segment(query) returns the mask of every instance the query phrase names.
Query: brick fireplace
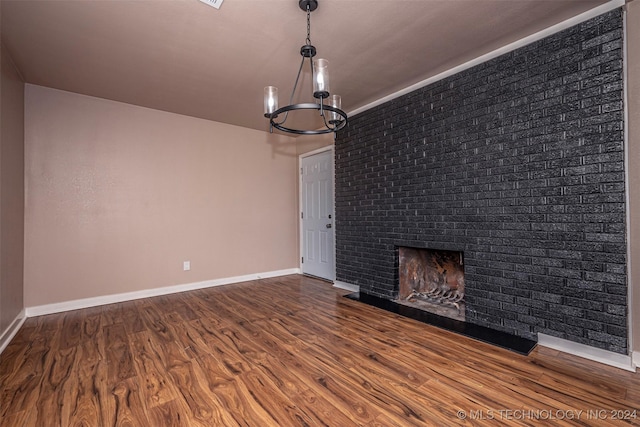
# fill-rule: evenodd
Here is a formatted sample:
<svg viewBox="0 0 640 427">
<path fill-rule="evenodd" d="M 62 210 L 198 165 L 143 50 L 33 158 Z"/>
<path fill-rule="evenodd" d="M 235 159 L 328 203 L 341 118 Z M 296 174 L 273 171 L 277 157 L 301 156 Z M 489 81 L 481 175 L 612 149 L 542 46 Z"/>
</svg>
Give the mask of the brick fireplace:
<svg viewBox="0 0 640 427">
<path fill-rule="evenodd" d="M 399 247 L 423 248 L 464 253 L 465 321 L 533 339 L 539 332 L 623 354 L 627 352 L 627 294 L 623 88 L 622 12 L 615 10 L 417 90 L 350 118 L 349 126 L 339 134 L 336 143 L 336 254 L 337 280 L 359 285 L 361 293 L 397 300 L 400 292 Z"/>
</svg>

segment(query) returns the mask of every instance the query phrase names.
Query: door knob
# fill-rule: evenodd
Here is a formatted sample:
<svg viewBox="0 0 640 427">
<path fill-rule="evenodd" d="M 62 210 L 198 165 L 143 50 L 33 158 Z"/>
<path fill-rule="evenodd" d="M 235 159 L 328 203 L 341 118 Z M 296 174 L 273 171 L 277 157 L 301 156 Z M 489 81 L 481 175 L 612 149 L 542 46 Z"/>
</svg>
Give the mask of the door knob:
<svg viewBox="0 0 640 427">
<path fill-rule="evenodd" d="M 332 228 L 332 224 L 326 224 L 326 228 L 329 228 L 327 229 Z"/>
</svg>

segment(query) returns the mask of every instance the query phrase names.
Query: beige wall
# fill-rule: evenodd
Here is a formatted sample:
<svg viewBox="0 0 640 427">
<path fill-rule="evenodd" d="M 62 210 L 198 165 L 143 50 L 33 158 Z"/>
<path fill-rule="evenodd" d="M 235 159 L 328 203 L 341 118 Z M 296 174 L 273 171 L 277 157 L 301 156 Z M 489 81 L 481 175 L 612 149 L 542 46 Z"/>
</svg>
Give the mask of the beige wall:
<svg viewBox="0 0 640 427">
<path fill-rule="evenodd" d="M 0 44 L 0 67 L 1 71 L 0 88 L 0 337 L 4 333 L 24 308 L 23 299 L 23 247 L 24 213 L 24 84 L 4 46 Z"/>
<path fill-rule="evenodd" d="M 629 171 L 630 177 L 629 186 L 631 221 L 630 226 L 631 258 L 631 273 L 630 282 L 632 286 L 632 299 L 631 308 L 633 324 L 632 346 L 634 351 L 640 352 L 640 1 L 632 1 L 627 6 L 627 17 L 628 87 L 627 85 L 629 104 L 628 108 L 629 116 L 628 124 L 629 158 Z"/>
<path fill-rule="evenodd" d="M 298 267 L 297 214 L 296 199 L 297 157 L 294 139 L 223 124 L 27 84 L 26 91 L 26 123 L 25 302 L 27 307 L 72 300 Z M 185 260 L 191 261 L 191 271 L 184 272 L 182 267 Z"/>
<path fill-rule="evenodd" d="M 324 134 L 326 135 L 310 136 L 298 136 L 296 146 L 297 150 L 297 154 L 300 155 L 325 147 L 330 146 L 334 144 L 334 139 L 333 134 Z"/>
</svg>

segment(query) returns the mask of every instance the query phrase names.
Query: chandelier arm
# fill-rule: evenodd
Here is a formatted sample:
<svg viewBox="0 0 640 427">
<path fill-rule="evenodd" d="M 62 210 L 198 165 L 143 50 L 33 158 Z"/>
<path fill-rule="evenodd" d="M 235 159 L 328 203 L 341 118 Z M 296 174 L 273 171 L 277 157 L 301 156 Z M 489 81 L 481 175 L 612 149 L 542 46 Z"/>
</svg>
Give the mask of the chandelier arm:
<svg viewBox="0 0 640 427">
<path fill-rule="evenodd" d="M 309 59 L 311 74 L 311 90 L 313 96 L 314 83 L 315 81 L 314 65 L 314 62 L 313 57 L 310 57 Z"/>
<path fill-rule="evenodd" d="M 290 98 L 289 104 L 292 104 L 297 86 L 299 82 L 300 75 L 303 68 L 304 62 L 305 57 L 303 55 L 300 65 L 296 78 L 295 82 Z"/>
<path fill-rule="evenodd" d="M 332 131 L 334 130 L 336 126 L 333 126 L 333 127 L 328 123 L 327 122 L 326 116 L 321 109 L 321 113 L 320 114 L 323 120 L 325 127 L 329 128 L 327 129 L 332 129 Z"/>
<path fill-rule="evenodd" d="M 289 105 L 292 105 L 293 103 L 294 98 L 296 89 L 299 81 L 300 76 L 304 63 L 304 57 L 303 55 L 302 59 L 297 75 L 295 83 L 292 91 L 290 96 Z M 286 121 L 288 117 L 288 111 L 287 111 L 282 121 L 277 124 L 283 125 Z"/>
<path fill-rule="evenodd" d="M 347 123 L 347 118 L 346 113 L 340 109 L 335 107 L 325 105 L 325 108 L 339 115 L 344 119 L 340 120 L 331 120 L 327 123 L 326 115 L 321 113 L 325 127 L 333 132 L 334 132 L 334 140 L 337 135 L 337 131 L 343 128 Z"/>
<path fill-rule="evenodd" d="M 306 45 L 308 46 L 312 46 L 311 44 L 310 31 L 310 19 L 311 11 L 310 4 L 307 4 L 307 30 Z M 311 88 L 313 94 L 313 87 L 315 79 L 314 72 L 314 63 L 313 58 L 315 54 L 311 54 L 309 57 L 310 68 L 311 72 L 311 83 L 312 81 Z M 290 101 L 290 104 L 292 104 L 292 101 Z"/>
</svg>

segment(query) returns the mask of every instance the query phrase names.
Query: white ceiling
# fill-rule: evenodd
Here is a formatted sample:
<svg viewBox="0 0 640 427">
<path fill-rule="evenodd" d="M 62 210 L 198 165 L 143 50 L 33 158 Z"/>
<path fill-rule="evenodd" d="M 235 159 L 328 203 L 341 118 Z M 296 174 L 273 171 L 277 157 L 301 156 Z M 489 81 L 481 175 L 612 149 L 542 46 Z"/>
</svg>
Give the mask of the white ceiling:
<svg viewBox="0 0 640 427">
<path fill-rule="evenodd" d="M 306 38 L 306 15 L 298 8 L 298 0 L 225 0 L 219 11 L 196 0 L 1 0 L 2 42 L 14 60 L 26 82 L 260 130 L 268 130 L 267 120 L 263 116 L 263 87 L 269 85 L 279 86 L 281 106 L 288 100 L 300 61 L 299 50 Z M 610 1 L 606 0 L 319 0 L 319 7 L 311 16 L 311 39 L 318 51 L 318 58 L 329 59 L 332 92 L 342 95 L 344 111 L 351 111 L 429 77 Z M 309 97 L 297 102 L 311 102 Z"/>
</svg>

